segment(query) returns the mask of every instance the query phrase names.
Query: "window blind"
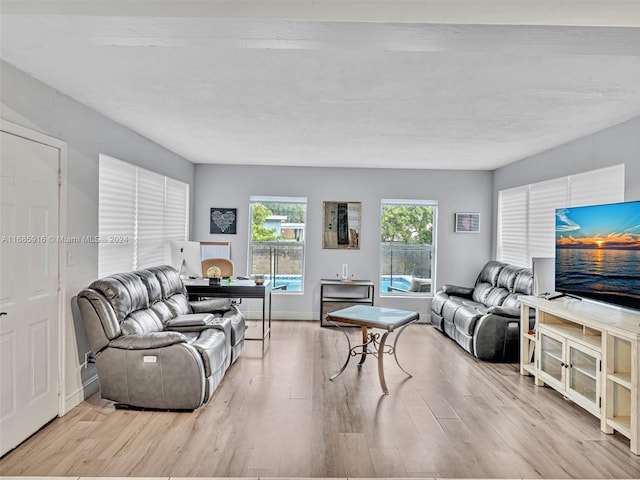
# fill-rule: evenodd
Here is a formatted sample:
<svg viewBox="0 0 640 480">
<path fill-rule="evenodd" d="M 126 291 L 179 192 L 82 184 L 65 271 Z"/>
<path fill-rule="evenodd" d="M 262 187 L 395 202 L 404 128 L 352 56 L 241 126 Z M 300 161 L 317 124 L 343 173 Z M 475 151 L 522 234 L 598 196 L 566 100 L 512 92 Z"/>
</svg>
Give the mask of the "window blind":
<svg viewBox="0 0 640 480">
<path fill-rule="evenodd" d="M 101 154 L 99 168 L 99 233 L 101 240 L 99 244 L 99 277 L 114 273 L 170 263 L 169 240 L 188 240 L 188 222 L 189 186 L 185 183 Z M 119 240 L 109 242 L 110 237 Z M 127 241 L 121 242 L 124 237 Z"/>
<path fill-rule="evenodd" d="M 500 191 L 498 201 L 498 245 L 497 254 L 498 260 L 524 267 L 531 267 L 531 257 L 553 257 L 555 253 L 555 209 L 570 206 L 577 206 L 620 202 L 624 201 L 624 164 L 577 174 Z"/>
<path fill-rule="evenodd" d="M 156 173 L 142 169 L 138 169 L 138 229 L 137 268 L 143 268 L 160 265 L 166 263 L 165 256 L 165 238 L 164 225 L 165 203 L 165 177 Z"/>
<path fill-rule="evenodd" d="M 101 156 L 99 167 L 99 200 L 98 233 L 100 238 L 106 240 L 99 243 L 99 276 L 102 277 L 111 273 L 131 270 L 135 268 L 136 213 L 135 209 L 136 199 L 136 167 L 127 163 L 105 156 Z"/>
<path fill-rule="evenodd" d="M 173 240 L 183 241 L 187 239 L 188 233 L 189 189 L 189 185 L 183 182 L 178 181 L 165 176 L 166 183 L 165 194 L 164 230 L 165 234 L 165 240 Z M 165 241 L 165 249 L 169 249 L 169 242 Z M 165 256 L 170 258 L 170 252 L 165 250 Z"/>
<path fill-rule="evenodd" d="M 528 208 L 528 186 L 499 191 L 499 205 L 498 258 L 505 262 L 520 266 L 528 264 L 529 260 L 528 241 L 528 220 L 527 216 Z"/>
<path fill-rule="evenodd" d="M 561 178 L 529 185 L 528 213 L 528 234 L 529 246 L 528 257 L 525 263 L 519 264 L 523 266 L 530 266 L 530 257 L 553 257 L 555 253 L 555 209 L 566 205 L 567 199 L 567 178 Z"/>
<path fill-rule="evenodd" d="M 568 177 L 569 193 L 567 206 L 581 206 L 597 204 L 616 203 L 624 201 L 624 165 L 616 165 L 616 166 L 599 169 Z"/>
</svg>

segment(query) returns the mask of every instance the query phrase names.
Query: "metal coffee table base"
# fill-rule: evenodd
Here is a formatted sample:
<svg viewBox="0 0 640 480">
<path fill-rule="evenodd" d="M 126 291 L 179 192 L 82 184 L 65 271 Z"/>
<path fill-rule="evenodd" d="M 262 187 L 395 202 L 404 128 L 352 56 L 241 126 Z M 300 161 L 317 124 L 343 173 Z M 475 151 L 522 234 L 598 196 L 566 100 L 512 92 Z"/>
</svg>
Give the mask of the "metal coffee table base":
<svg viewBox="0 0 640 480">
<path fill-rule="evenodd" d="M 388 330 L 381 334 L 380 333 L 368 332 L 367 326 L 361 325 L 362 331 L 363 343 L 352 347 L 350 339 L 346 331 L 335 322 L 327 321 L 338 328 L 345 336 L 349 348 L 345 362 L 341 368 L 328 378 L 332 381 L 344 372 L 349 363 L 351 358 L 360 355 L 359 368 L 363 365 L 368 355 L 372 355 L 376 357 L 378 361 L 378 370 L 379 380 L 384 394 L 388 396 L 389 392 L 385 379 L 383 359 L 385 354 L 393 354 L 395 360 L 399 368 L 407 375 L 411 378 L 413 376 L 402 367 L 397 357 L 397 343 L 400 336 L 406 327 L 416 322 L 419 318 L 416 318 L 411 321 L 403 325 L 397 332 L 392 346 L 385 345 L 388 336 L 392 330 Z"/>
</svg>

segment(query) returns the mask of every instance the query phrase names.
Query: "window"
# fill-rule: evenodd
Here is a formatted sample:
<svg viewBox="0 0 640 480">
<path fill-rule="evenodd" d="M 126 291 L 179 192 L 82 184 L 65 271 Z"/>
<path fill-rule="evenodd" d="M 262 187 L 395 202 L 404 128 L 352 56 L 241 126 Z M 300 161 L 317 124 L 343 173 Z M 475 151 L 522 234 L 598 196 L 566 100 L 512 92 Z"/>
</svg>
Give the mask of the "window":
<svg viewBox="0 0 640 480">
<path fill-rule="evenodd" d="M 383 199 L 381 205 L 381 270 L 380 287 L 381 295 L 423 295 L 431 293 L 434 283 L 435 242 L 436 234 L 435 230 L 437 211 L 437 202 L 433 201 L 405 200 L 387 200 Z"/>
<path fill-rule="evenodd" d="M 262 274 L 271 280 L 274 289 L 289 292 L 302 292 L 304 283 L 305 227 L 307 199 L 296 197 L 265 197 L 251 196 L 250 201 L 250 216 L 251 220 L 249 248 L 249 274 Z"/>
<path fill-rule="evenodd" d="M 555 209 L 570 206 L 580 206 L 594 204 L 614 203 L 624 201 L 624 165 L 615 166 L 500 191 L 498 197 L 498 243 L 497 256 L 498 260 L 524 267 L 531 267 L 531 257 L 555 257 Z"/>
<path fill-rule="evenodd" d="M 110 157 L 101 154 L 99 168 L 99 275 L 103 277 L 112 273 L 127 271 L 163 264 L 170 264 L 169 240 L 186 240 L 188 236 L 189 185 Z"/>
</svg>

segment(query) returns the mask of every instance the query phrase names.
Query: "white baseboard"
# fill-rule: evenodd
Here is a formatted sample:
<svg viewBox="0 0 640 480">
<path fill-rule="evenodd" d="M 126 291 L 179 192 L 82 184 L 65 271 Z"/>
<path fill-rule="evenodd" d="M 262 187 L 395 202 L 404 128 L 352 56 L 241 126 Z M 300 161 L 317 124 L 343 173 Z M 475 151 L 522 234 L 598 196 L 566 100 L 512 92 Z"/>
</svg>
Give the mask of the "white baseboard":
<svg viewBox="0 0 640 480">
<path fill-rule="evenodd" d="M 78 389 L 65 397 L 64 406 L 63 405 L 64 410 L 63 415 L 67 413 L 75 407 L 85 400 L 87 391 L 97 391 L 99 387 L 97 374 L 96 374 L 84 383 L 81 388 Z"/>
</svg>

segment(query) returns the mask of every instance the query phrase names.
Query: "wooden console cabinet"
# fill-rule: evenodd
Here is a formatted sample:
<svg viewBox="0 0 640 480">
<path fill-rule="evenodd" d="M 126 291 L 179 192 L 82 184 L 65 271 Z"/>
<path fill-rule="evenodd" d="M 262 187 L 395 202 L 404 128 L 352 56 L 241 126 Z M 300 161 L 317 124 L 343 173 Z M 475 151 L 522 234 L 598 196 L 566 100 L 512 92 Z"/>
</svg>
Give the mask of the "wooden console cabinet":
<svg viewBox="0 0 640 480">
<path fill-rule="evenodd" d="M 640 404 L 639 380 L 640 370 L 640 314 L 611 306 L 568 298 L 549 300 L 532 296 L 521 297 L 520 352 L 520 371 L 522 375 L 532 375 L 536 385 L 548 385 L 601 419 L 601 430 L 606 433 L 618 432 L 630 439 L 630 449 L 635 455 L 640 455 L 640 420 L 639 416 Z M 531 309 L 535 310 L 535 326 L 533 331 L 529 331 L 529 314 Z"/>
</svg>

